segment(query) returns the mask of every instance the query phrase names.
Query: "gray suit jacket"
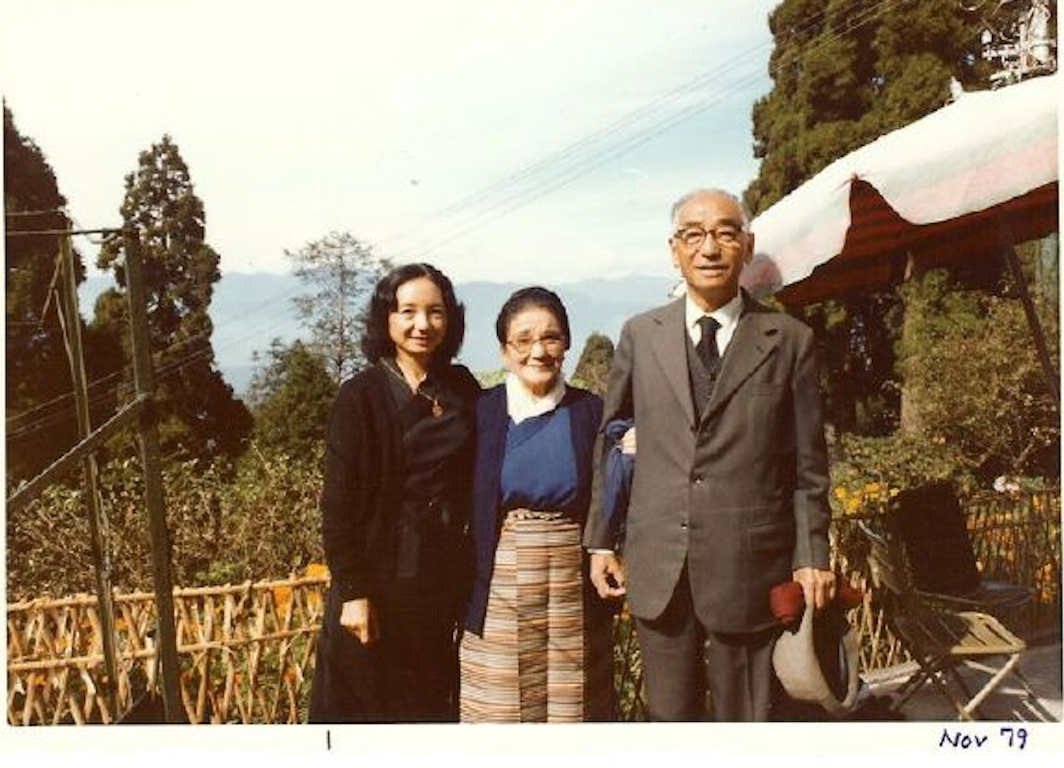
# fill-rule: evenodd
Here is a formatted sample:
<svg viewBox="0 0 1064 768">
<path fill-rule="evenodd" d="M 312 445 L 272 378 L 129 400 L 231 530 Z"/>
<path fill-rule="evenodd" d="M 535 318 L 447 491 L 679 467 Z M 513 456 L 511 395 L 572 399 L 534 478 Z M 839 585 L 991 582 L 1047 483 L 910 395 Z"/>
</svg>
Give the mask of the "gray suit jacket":
<svg viewBox="0 0 1064 768">
<path fill-rule="evenodd" d="M 811 330 L 790 316 L 768 310 L 744 294 L 744 312 L 726 350 L 713 394 L 696 422 L 687 367 L 687 346 L 683 299 L 632 318 L 624 325 L 610 373 L 602 423 L 634 415 L 637 434 L 637 455 L 623 551 L 627 572 L 629 606 L 635 616 L 652 620 L 666 608 L 686 560 L 695 609 L 702 624 L 715 632 L 752 632 L 774 624 L 767 595 L 774 585 L 791 579 L 792 570 L 801 566 L 829 567 L 827 491 L 829 480 L 814 342 Z M 600 429 L 591 509 L 583 543 L 590 548 L 617 548 L 623 543 L 612 541 L 601 516 L 607 446 Z"/>
</svg>

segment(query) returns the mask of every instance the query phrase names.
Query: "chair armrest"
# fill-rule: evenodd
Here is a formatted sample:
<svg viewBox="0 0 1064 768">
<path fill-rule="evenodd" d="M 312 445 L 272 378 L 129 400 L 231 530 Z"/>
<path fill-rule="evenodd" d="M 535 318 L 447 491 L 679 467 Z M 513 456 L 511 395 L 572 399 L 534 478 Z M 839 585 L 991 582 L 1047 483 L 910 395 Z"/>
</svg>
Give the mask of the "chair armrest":
<svg viewBox="0 0 1064 768">
<path fill-rule="evenodd" d="M 913 589 L 913 594 L 922 600 L 955 611 L 969 611 L 973 610 L 978 611 L 982 609 L 984 605 L 982 601 L 946 594 Z"/>
</svg>

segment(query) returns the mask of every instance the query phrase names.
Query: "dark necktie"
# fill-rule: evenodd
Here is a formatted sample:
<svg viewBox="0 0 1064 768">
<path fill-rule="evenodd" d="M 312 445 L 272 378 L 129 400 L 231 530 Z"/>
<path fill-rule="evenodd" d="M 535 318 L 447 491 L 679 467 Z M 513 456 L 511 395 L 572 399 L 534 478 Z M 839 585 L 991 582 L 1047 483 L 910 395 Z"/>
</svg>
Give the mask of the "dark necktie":
<svg viewBox="0 0 1064 768">
<path fill-rule="evenodd" d="M 707 372 L 714 373 L 718 365 L 720 357 L 716 339 L 716 333 L 720 326 L 719 322 L 706 314 L 697 321 L 701 331 L 701 339 L 695 348 Z"/>
</svg>

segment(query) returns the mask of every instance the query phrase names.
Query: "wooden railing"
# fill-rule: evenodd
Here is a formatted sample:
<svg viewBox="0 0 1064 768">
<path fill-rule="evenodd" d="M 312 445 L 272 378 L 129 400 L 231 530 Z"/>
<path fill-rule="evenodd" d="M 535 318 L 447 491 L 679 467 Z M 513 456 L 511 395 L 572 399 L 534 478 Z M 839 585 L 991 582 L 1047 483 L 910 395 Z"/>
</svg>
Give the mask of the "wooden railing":
<svg viewBox="0 0 1064 768">
<path fill-rule="evenodd" d="M 317 631 L 321 621 L 326 575 L 308 578 L 225 586 L 174 590 L 177 642 L 181 665 L 180 692 L 185 716 L 190 723 L 293 723 L 305 720 L 305 703 Z M 152 593 L 116 594 L 115 601 L 118 672 L 114 706 L 109 701 L 95 596 L 80 596 L 54 601 L 37 600 L 8 605 L 8 722 L 12 724 L 115 723 L 117 713 L 129 713 L 156 684 L 155 610 Z"/>
<path fill-rule="evenodd" d="M 184 716 L 192 723 L 304 723 L 327 574 L 305 578 L 173 591 L 181 665 L 180 685 Z M 113 705 L 109 703 L 95 598 L 86 596 L 16 603 L 8 606 L 8 722 L 14 724 L 113 722 L 128 719 L 145 692 L 156 689 L 156 644 L 152 636 L 154 604 L 150 593 L 116 595 L 116 646 L 120 664 Z M 1028 635 L 1061 625 L 1060 504 L 1058 491 L 1019 496 L 974 498 L 966 507 L 976 559 L 986 576 L 1034 587 L 1037 599 L 1017 619 L 1016 631 Z M 861 665 L 865 672 L 905 661 L 905 653 L 874 610 L 862 538 L 855 525 L 858 520 L 881 523 L 875 514 L 837 518 L 832 525 L 833 551 L 843 576 L 866 592 L 865 604 L 855 609 L 850 620 L 861 636 Z M 621 720 L 641 720 L 645 712 L 639 691 L 641 672 L 632 624 L 623 613 L 615 627 L 616 680 Z"/>
</svg>

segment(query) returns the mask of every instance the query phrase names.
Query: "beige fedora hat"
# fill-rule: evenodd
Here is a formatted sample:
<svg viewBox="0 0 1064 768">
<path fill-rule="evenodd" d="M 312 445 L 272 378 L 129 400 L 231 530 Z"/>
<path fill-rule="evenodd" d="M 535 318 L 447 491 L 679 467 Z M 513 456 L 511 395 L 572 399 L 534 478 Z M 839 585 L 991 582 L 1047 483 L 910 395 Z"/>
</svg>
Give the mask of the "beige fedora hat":
<svg viewBox="0 0 1064 768">
<path fill-rule="evenodd" d="M 842 716 L 855 705 L 859 688 L 859 659 L 856 632 L 844 622 L 846 617 L 837 615 L 830 621 L 826 612 L 822 617 L 816 617 L 813 606 L 808 605 L 796 630 L 785 629 L 776 642 L 773 652 L 773 663 L 776 674 L 786 692 L 794 700 L 819 704 L 829 715 Z M 823 670 L 838 667 L 840 683 L 845 682 L 846 694 L 840 698 L 828 682 Z M 846 626 L 846 631 L 840 633 L 836 627 Z M 814 637 L 821 630 L 820 644 Z M 829 656 L 838 656 L 837 661 Z M 818 643 L 821 647 L 818 656 Z"/>
</svg>

